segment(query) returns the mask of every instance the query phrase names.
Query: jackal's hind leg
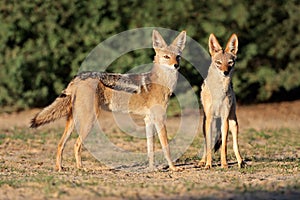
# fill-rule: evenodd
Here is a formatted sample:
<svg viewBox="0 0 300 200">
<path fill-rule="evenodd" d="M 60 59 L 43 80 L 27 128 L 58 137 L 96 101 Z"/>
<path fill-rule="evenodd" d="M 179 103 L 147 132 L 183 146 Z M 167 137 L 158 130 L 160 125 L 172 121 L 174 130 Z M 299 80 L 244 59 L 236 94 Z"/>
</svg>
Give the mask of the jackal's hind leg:
<svg viewBox="0 0 300 200">
<path fill-rule="evenodd" d="M 74 124 L 73 117 L 71 116 L 69 116 L 67 120 L 64 132 L 61 138 L 57 148 L 56 163 L 56 168 L 55 166 L 56 171 L 62 171 L 62 156 L 65 145 L 72 132 L 74 128 Z"/>
<path fill-rule="evenodd" d="M 81 155 L 83 142 L 87 136 L 90 132 L 93 126 L 94 122 L 94 118 L 89 120 L 88 120 L 84 123 L 84 127 L 81 125 L 79 133 L 79 137 L 78 137 L 74 146 L 74 151 L 76 162 L 77 169 L 78 168 L 82 168 L 82 162 Z"/>
<path fill-rule="evenodd" d="M 78 169 L 82 168 L 82 161 L 81 157 L 82 147 L 82 141 L 80 137 L 81 136 L 79 136 L 76 141 L 75 145 L 74 146 L 74 151 L 76 162 L 76 166 Z"/>
<path fill-rule="evenodd" d="M 82 146 L 85 139 L 88 135 L 93 127 L 93 126 L 98 115 L 87 109 L 85 113 L 79 113 L 75 121 L 77 122 L 76 127 L 79 133 L 79 137 L 78 137 L 76 142 L 74 146 L 74 151 L 76 162 L 76 163 L 77 168 L 82 168 L 82 161 L 81 156 Z"/>
</svg>

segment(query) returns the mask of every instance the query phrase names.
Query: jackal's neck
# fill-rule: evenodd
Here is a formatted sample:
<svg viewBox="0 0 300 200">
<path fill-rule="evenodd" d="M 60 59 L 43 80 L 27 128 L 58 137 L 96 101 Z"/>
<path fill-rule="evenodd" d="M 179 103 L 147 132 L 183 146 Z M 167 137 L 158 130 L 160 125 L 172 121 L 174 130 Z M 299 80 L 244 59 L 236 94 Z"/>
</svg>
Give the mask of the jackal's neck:
<svg viewBox="0 0 300 200">
<path fill-rule="evenodd" d="M 209 87 L 209 89 L 213 92 L 211 93 L 216 95 L 218 94 L 222 95 L 223 94 L 225 95 L 231 88 L 232 75 L 230 72 L 230 75 L 226 76 L 224 76 L 212 63 L 211 66 L 209 68 L 207 78 L 206 76 L 205 82 Z"/>
<path fill-rule="evenodd" d="M 151 82 L 155 84 L 158 84 L 169 89 L 171 93 L 173 92 L 175 88 L 177 83 L 178 73 L 177 69 L 162 65 L 154 63 L 154 65 L 151 72 Z"/>
</svg>

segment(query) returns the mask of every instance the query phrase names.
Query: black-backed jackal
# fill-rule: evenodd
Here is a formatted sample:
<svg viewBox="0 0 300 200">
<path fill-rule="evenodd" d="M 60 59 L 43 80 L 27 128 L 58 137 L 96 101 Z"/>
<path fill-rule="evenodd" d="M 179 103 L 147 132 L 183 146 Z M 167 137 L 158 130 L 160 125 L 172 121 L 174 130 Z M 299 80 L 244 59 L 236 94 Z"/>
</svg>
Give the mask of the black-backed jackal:
<svg viewBox="0 0 300 200">
<path fill-rule="evenodd" d="M 203 156 L 199 164 L 200 165 L 205 165 L 206 170 L 212 167 L 212 135 L 213 131 L 216 131 L 216 118 L 221 118 L 221 133 L 217 132 L 214 146 L 214 150 L 217 151 L 221 147 L 221 168 L 228 168 L 227 159 L 227 144 L 228 130 L 231 131 L 233 139 L 233 149 L 238 162 L 239 168 L 243 167 L 244 163 L 240 154 L 238 146 L 238 124 L 236 114 L 236 100 L 232 85 L 232 75 L 238 49 L 238 37 L 234 34 L 231 36 L 226 46 L 225 50 L 223 50 L 216 38 L 212 33 L 209 38 L 209 50 L 211 57 L 211 64 L 208 71 L 208 74 L 202 85 L 201 95 L 201 99 L 204 111 L 203 130 L 205 141 L 205 146 Z"/>
<path fill-rule="evenodd" d="M 74 151 L 78 169 L 82 167 L 81 155 L 82 143 L 89 133 L 96 119 L 103 109 L 115 112 L 120 112 L 131 113 L 144 116 L 144 120 L 146 127 L 147 145 L 147 149 L 149 160 L 149 168 L 154 168 L 154 145 L 153 147 L 154 129 L 157 133 L 166 159 L 171 170 L 179 170 L 174 165 L 171 159 L 165 122 L 166 112 L 169 99 L 176 85 L 180 58 L 186 42 L 186 32 L 182 31 L 171 44 L 168 46 L 160 34 L 154 30 L 152 36 L 153 46 L 155 54 L 153 67 L 149 73 L 135 74 L 120 74 L 100 72 L 84 72 L 74 77 L 67 87 L 53 103 L 39 112 L 31 121 L 31 127 L 35 128 L 65 116 L 67 120 L 64 132 L 58 146 L 56 160 L 56 170 L 62 171 L 62 156 L 65 145 L 74 128 L 74 119 L 80 126 L 76 126 L 79 136 L 74 147 Z"/>
</svg>

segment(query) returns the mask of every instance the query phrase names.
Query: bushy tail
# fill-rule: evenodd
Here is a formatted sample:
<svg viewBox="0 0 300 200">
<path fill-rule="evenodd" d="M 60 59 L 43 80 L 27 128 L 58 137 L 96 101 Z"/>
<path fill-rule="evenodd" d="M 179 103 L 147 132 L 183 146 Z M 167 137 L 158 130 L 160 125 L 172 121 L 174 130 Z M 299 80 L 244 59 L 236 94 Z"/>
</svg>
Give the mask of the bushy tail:
<svg viewBox="0 0 300 200">
<path fill-rule="evenodd" d="M 36 115 L 31 121 L 30 127 L 32 128 L 36 128 L 40 126 L 51 122 L 55 120 L 68 115 L 71 111 L 71 95 L 67 94 L 66 94 L 63 92 L 60 96 L 56 98 L 54 102 L 50 105 L 46 107 L 37 114 Z"/>
</svg>

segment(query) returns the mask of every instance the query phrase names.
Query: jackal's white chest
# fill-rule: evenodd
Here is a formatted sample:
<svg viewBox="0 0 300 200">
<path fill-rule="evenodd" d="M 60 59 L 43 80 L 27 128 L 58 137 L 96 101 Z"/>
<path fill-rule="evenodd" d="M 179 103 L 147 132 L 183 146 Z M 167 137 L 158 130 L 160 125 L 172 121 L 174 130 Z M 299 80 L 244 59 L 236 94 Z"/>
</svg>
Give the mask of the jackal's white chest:
<svg viewBox="0 0 300 200">
<path fill-rule="evenodd" d="M 233 99 L 233 93 L 231 85 L 230 79 L 224 79 L 226 78 L 222 79 L 206 79 L 204 83 L 206 88 L 209 92 L 211 100 L 211 110 L 213 114 L 214 117 L 220 117 L 224 115 L 228 115 L 229 112 L 232 105 Z"/>
<path fill-rule="evenodd" d="M 159 82 L 157 83 L 169 89 L 171 94 L 174 91 L 177 84 L 178 75 L 178 71 L 175 69 L 170 68 L 162 66 L 159 74 L 158 75 L 158 79 L 156 80 L 155 81 Z"/>
<path fill-rule="evenodd" d="M 213 101 L 212 104 L 212 108 L 214 117 L 220 117 L 226 115 L 230 112 L 230 110 L 232 103 L 231 98 L 227 96 L 224 96 L 224 98 L 222 98 L 217 101 Z"/>
</svg>

